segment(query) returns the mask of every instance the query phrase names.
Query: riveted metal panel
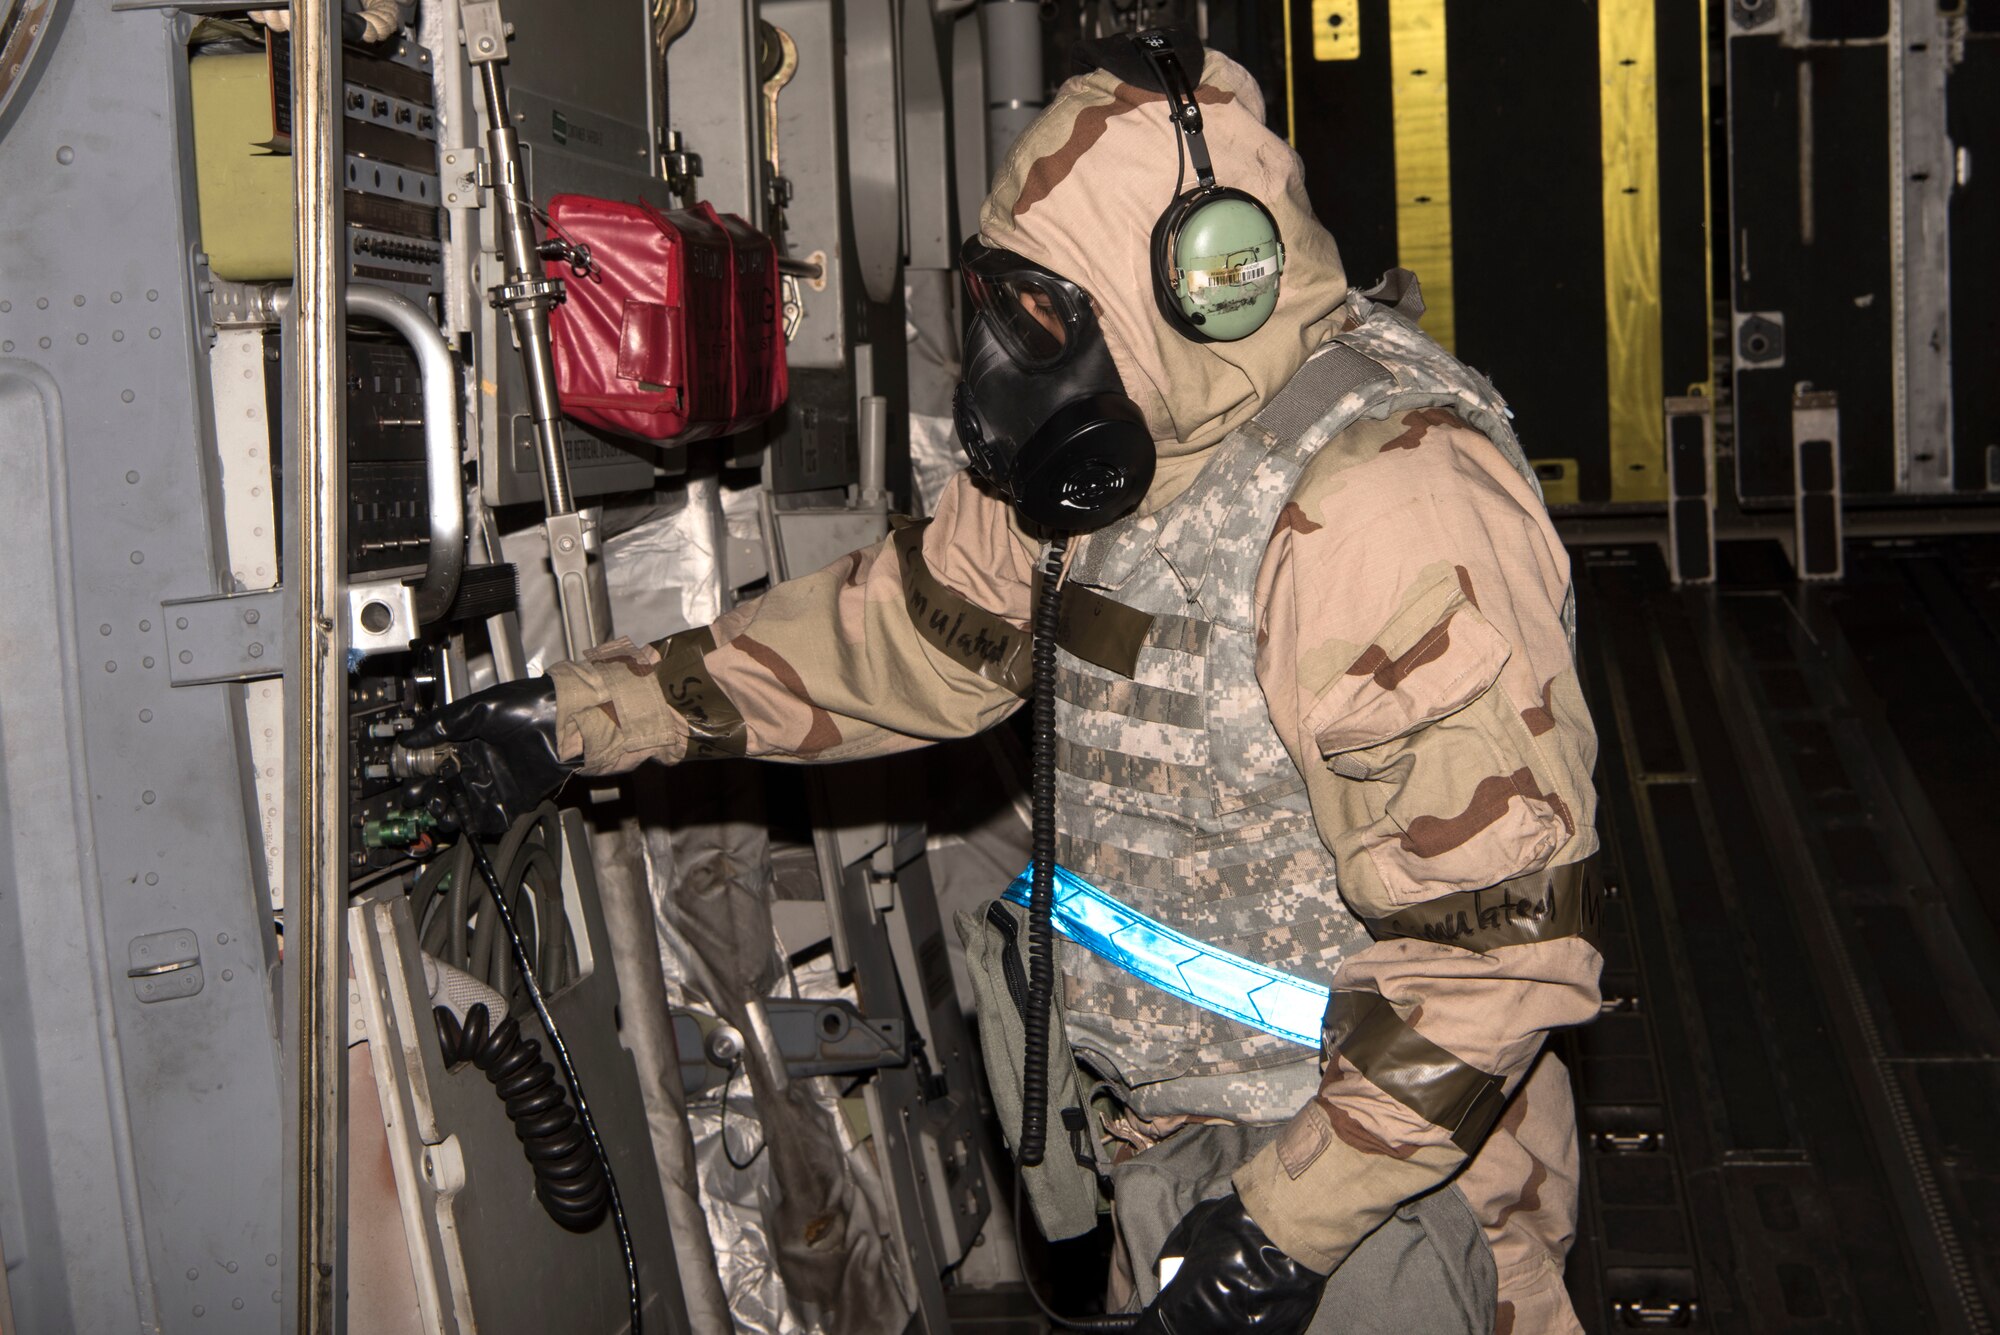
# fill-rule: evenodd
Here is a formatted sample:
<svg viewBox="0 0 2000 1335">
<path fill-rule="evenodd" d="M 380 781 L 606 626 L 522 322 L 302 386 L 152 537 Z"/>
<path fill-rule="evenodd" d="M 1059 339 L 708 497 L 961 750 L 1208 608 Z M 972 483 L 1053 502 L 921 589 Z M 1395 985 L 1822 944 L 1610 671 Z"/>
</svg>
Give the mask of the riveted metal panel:
<svg viewBox="0 0 2000 1335">
<path fill-rule="evenodd" d="M 197 331 L 184 17 L 94 4 L 70 7 L 42 74 L 0 138 L 0 234 L 0 348 L 31 364 L 14 375 L 60 406 L 61 435 L 18 444 L 43 452 L 50 546 L 13 562 L 1 603 L 18 656 L 36 660 L 40 685 L 21 705 L 43 716 L 16 731 L 17 679 L 9 677 L 6 759 L 9 819 L 0 826 L 0 851 L 15 878 L 35 870 L 34 909 L 12 921 L 22 957 L 65 966 L 24 1001 L 39 1043 L 46 1027 L 79 1026 L 77 1053 L 52 1066 L 10 1043 L 0 1053 L 16 1112 L 8 1148 L 18 1164 L 43 1147 L 25 1122 L 38 1118 L 49 1149 L 68 1148 L 42 1186 L 61 1239 L 9 1275 L 15 1310 L 51 1314 L 24 1329 L 270 1331 L 278 1328 L 282 1122 L 272 983 L 276 944 L 254 870 L 238 716 L 229 687 L 173 688 L 161 602 L 227 592 L 211 478 L 205 350 Z M 203 985 L 197 994 L 145 1001 L 128 977 L 133 939 L 185 930 L 199 942 Z M 27 1239 L 58 1236 L 40 1217 Z M 6 453 L 19 458 L 10 417 Z"/>
<path fill-rule="evenodd" d="M 6 1241 L 11 1318 L 20 1330 L 131 1330 L 151 1315 L 148 1263 L 137 1219 L 125 1206 L 137 1189 L 109 1007 L 98 1004 L 120 978 L 104 940 L 88 777 L 63 759 L 82 748 L 79 667 L 83 650 L 72 608 L 65 437 L 60 390 L 44 369 L 19 359 L 0 358 L 0 447 L 8 458 L 7 485 L 0 488 L 0 561 L 10 573 L 0 605 L 10 627 L 42 627 L 43 633 L 0 635 L 0 821 L 0 1237 Z"/>
<path fill-rule="evenodd" d="M 798 48 L 798 69 L 778 100 L 781 166 L 794 188 L 794 199 L 786 210 L 787 227 L 781 242 L 790 256 L 803 259 L 818 253 L 824 266 L 821 280 L 799 284 L 804 317 L 786 352 L 792 369 L 842 369 L 847 353 L 846 265 L 842 258 L 842 162 L 840 74 L 832 9 L 822 0 L 772 0 L 759 8 L 764 18 L 791 35 Z M 675 85 L 676 108 L 687 91 Z"/>
</svg>

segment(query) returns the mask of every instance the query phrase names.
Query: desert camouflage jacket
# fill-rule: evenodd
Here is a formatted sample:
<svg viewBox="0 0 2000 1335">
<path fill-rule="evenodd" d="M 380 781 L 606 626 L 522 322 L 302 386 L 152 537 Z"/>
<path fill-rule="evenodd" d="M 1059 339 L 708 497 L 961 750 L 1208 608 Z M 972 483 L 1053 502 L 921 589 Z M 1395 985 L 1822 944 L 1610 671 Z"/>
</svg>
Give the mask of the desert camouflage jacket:
<svg viewBox="0 0 2000 1335">
<path fill-rule="evenodd" d="M 1341 894 L 1354 914 L 1376 921 L 1594 853 L 1593 733 L 1560 617 L 1569 586 L 1568 560 L 1536 494 L 1487 441 L 1446 409 L 1430 409 L 1352 426 L 1314 456 L 1269 540 L 1257 584 L 1258 680 L 1274 724 L 1307 781 L 1316 825 L 1339 865 Z M 822 762 L 884 754 L 978 732 L 1022 704 L 1036 549 L 1006 508 L 961 473 L 918 535 L 922 562 L 906 560 L 897 535 L 771 590 L 702 628 L 647 647 L 620 641 L 555 667 L 562 749 L 595 775 L 711 754 Z M 1327 1270 L 1399 1204 L 1463 1168 L 1467 1151 L 1333 1048 L 1320 1089 L 1275 1144 L 1236 1176 L 1251 1212 L 1287 1253 Z M 1419 1038 L 1514 1090 L 1550 1031 L 1596 1015 L 1600 956 L 1582 935 L 1479 950 L 1398 935 L 1344 958 L 1331 987 L 1384 1000 Z M 1561 1257 L 1573 1224 L 1573 1181 L 1537 1217 L 1536 1186 L 1575 1171 L 1566 1090 L 1516 1102 L 1462 1181 L 1506 1268 Z M 929 605 L 937 585 L 1019 630 L 1017 641 L 979 644 Z M 1436 598 L 1442 573 L 1456 596 Z"/>
</svg>

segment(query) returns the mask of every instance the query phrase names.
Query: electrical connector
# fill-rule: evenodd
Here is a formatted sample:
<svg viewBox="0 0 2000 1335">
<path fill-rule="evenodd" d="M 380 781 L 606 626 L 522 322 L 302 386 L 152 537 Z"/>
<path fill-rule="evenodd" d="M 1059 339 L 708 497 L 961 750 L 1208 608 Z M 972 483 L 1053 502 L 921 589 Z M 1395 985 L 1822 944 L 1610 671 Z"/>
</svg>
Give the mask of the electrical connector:
<svg viewBox="0 0 2000 1335">
<path fill-rule="evenodd" d="M 436 830 L 439 822 L 435 814 L 425 810 L 393 810 L 378 818 L 366 821 L 363 826 L 362 841 L 364 846 L 371 849 L 408 847 L 418 842 Z"/>
</svg>

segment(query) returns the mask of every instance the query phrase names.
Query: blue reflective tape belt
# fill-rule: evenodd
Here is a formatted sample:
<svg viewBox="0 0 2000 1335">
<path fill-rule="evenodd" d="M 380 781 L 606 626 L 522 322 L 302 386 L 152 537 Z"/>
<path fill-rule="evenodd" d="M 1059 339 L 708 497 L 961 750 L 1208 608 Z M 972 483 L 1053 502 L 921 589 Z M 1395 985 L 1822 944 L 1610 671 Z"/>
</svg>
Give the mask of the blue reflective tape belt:
<svg viewBox="0 0 2000 1335">
<path fill-rule="evenodd" d="M 1248 960 L 1191 937 L 1143 915 L 1067 869 L 1055 867 L 1052 925 L 1062 936 L 1142 980 L 1198 1006 L 1316 1050 L 1321 1047 L 1321 1031 L 1330 996 L 1329 988 Z M 1004 896 L 1016 904 L 1029 904 L 1032 867 L 1014 880 Z"/>
</svg>

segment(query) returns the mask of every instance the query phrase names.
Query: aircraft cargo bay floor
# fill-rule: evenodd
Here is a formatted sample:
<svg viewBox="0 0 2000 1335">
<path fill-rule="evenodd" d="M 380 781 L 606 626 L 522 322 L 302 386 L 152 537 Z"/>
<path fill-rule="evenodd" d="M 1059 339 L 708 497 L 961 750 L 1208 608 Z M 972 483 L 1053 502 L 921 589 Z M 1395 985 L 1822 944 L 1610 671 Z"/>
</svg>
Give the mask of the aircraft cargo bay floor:
<svg viewBox="0 0 2000 1335">
<path fill-rule="evenodd" d="M 2000 1304 L 2000 1011 L 2000 819 L 2000 539 L 1960 538 L 1849 544 L 1844 583 L 1800 586 L 1772 544 L 1725 544 L 1714 589 L 1671 590 L 1655 548 L 1584 547 L 1575 552 L 1584 681 L 1600 728 L 1600 819 L 1611 882 L 1603 1019 L 1560 1044 L 1576 1078 L 1585 1160 L 1584 1216 L 1568 1276 L 1585 1326 L 1595 1332 L 1659 1326 L 1722 1331 L 1987 1331 Z"/>
</svg>

